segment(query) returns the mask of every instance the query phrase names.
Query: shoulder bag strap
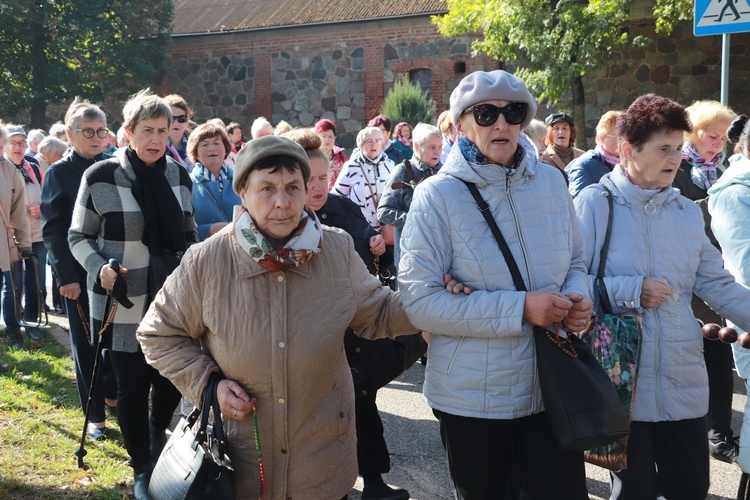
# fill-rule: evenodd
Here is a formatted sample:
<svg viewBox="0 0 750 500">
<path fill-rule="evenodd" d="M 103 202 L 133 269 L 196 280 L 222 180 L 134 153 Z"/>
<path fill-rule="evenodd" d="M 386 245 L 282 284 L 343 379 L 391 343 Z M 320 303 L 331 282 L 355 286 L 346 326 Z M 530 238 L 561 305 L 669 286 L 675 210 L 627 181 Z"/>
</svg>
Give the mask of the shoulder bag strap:
<svg viewBox="0 0 750 500">
<path fill-rule="evenodd" d="M 357 164 L 362 172 L 364 178 L 370 191 L 375 209 L 377 210 L 378 206 L 378 201 L 373 190 L 372 186 L 366 173 L 362 165 L 363 164 L 358 163 Z M 376 181 L 377 183 L 377 179 L 376 177 Z"/>
<path fill-rule="evenodd" d="M 0 216 L 2 216 L 3 222 L 6 228 L 12 228 L 3 207 L 2 208 L 2 204 L 0 204 Z"/>
<path fill-rule="evenodd" d="M 605 286 L 603 280 L 610 242 L 613 222 L 613 196 L 610 190 L 604 187 L 605 191 L 604 195 L 607 199 L 609 208 L 608 219 L 604 242 L 600 252 L 600 261 L 594 286 L 596 295 L 599 302 L 598 306 L 605 314 L 612 314 L 611 303 Z"/>
<path fill-rule="evenodd" d="M 504 257 L 514 282 L 515 286 L 518 291 L 527 291 L 519 269 L 512 254 L 489 209 L 489 206 L 483 198 L 475 184 L 460 179 L 468 188 L 476 202 L 480 211 L 487 222 L 496 241 Z"/>
<path fill-rule="evenodd" d="M 409 161 L 410 160 L 404 160 L 405 173 L 409 182 L 408 183 L 404 182 L 396 182 L 391 185 L 392 189 L 413 188 L 414 176 L 413 170 Z"/>
</svg>

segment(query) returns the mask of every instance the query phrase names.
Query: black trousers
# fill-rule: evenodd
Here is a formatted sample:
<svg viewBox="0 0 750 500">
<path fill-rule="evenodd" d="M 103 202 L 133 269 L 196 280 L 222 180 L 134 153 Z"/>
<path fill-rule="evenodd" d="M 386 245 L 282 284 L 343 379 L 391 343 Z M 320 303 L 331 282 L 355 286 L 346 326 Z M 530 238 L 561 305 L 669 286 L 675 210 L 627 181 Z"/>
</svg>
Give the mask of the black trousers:
<svg viewBox="0 0 750 500">
<path fill-rule="evenodd" d="M 732 403 L 734 384 L 734 377 L 733 373 L 734 363 L 731 345 L 717 340 L 713 341 L 704 339 L 704 355 L 709 385 L 709 405 L 706 422 L 709 439 L 718 440 L 733 436 L 731 425 L 732 413 Z M 715 323 L 721 325 L 725 324 L 724 320 L 698 297 L 694 295 L 691 304 L 695 317 L 704 323 Z"/>
<path fill-rule="evenodd" d="M 652 499 L 661 494 L 668 499 L 691 500 L 702 500 L 707 497 L 709 488 L 709 465 L 708 444 L 704 417 L 677 421 L 651 422 L 631 422 L 631 433 L 629 437 L 627 453 L 628 469 L 620 472 L 611 472 L 611 500 L 635 500 Z"/>
<path fill-rule="evenodd" d="M 69 325 L 69 331 L 72 354 L 75 366 L 77 386 L 82 409 L 85 413 L 96 355 L 96 347 L 89 345 L 89 338 L 74 300 L 63 298 Z M 117 384 L 111 359 L 110 350 L 105 348 L 101 353 L 97 385 L 94 392 L 89 420 L 95 423 L 104 422 L 106 418 L 104 398 L 117 399 Z M 85 283 L 81 283 L 81 293 L 78 300 L 83 315 L 87 322 L 89 321 L 89 302 Z M 98 332 L 94 332 L 96 340 L 98 338 Z"/>
<path fill-rule="evenodd" d="M 169 380 L 160 375 L 156 369 L 148 365 L 143 354 L 140 350 L 135 353 L 112 351 L 112 357 L 118 384 L 118 420 L 127 452 L 131 458 L 131 466 L 135 468 L 151 463 L 150 440 L 150 424 L 159 429 L 165 429 L 169 426 L 174 412 L 181 399 L 181 394 Z M 151 394 L 151 415 L 149 418 L 149 394 Z"/>
<path fill-rule="evenodd" d="M 379 473 L 386 473 L 390 471 L 390 460 L 389 453 L 384 436 L 384 428 L 376 404 L 376 397 L 377 391 L 367 391 L 367 394 L 357 393 L 355 400 L 355 416 L 357 440 L 357 447 L 358 469 L 360 475 Z"/>
<path fill-rule="evenodd" d="M 440 423 L 441 440 L 445 449 L 455 498 L 459 500 L 507 500 L 512 469 L 519 470 L 524 489 L 531 500 L 558 498 L 569 500 L 588 500 L 583 453 L 561 451 L 557 445 L 545 413 L 509 420 L 498 420 L 463 417 L 432 410 Z"/>
</svg>

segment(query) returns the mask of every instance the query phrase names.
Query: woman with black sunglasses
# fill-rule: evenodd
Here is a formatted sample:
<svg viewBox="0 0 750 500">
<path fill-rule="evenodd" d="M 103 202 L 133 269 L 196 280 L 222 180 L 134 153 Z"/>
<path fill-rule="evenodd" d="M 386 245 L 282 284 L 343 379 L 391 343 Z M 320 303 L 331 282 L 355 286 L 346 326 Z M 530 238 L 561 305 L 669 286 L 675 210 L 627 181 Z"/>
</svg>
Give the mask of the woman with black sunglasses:
<svg viewBox="0 0 750 500">
<path fill-rule="evenodd" d="M 538 106 L 521 79 L 501 70 L 473 73 L 464 78 L 450 96 L 450 112 L 459 136 L 439 174 L 427 179 L 416 189 L 401 240 L 399 287 L 407 314 L 415 327 L 431 332 L 424 394 L 440 423 L 441 436 L 446 452 L 456 499 L 509 498 L 512 469 L 519 472 L 530 499 L 587 499 L 583 455 L 559 450 L 542 403 L 536 366 L 533 326 L 581 331 L 592 314 L 582 238 L 565 181 L 556 169 L 528 156 L 519 144 L 520 132 L 532 119 Z M 473 183 L 487 204 L 520 269 L 528 292 L 518 291 L 490 229 L 465 183 Z M 444 294 L 444 276 L 450 275 L 471 289 L 471 294 Z"/>
</svg>

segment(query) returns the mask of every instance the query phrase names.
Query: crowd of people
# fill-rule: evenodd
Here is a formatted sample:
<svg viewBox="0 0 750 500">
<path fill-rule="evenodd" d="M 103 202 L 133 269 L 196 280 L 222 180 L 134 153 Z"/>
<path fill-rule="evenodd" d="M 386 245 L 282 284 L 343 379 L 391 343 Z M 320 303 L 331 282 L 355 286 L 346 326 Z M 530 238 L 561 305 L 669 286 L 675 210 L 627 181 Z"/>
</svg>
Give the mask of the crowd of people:
<svg viewBox="0 0 750 500">
<path fill-rule="evenodd" d="M 409 491 L 385 484 L 391 462 L 376 402 L 377 392 L 421 357 L 426 365 L 424 396 L 438 420 L 455 498 L 587 498 L 583 453 L 559 450 L 539 392 L 533 326 L 579 333 L 591 322 L 595 278 L 609 218 L 613 228 L 603 279 L 615 313 L 642 316 L 642 345 L 625 470 L 611 472 L 612 499 L 705 498 L 709 488 L 709 456 L 750 469 L 750 445 L 741 447 L 730 425 L 734 358 L 741 376 L 750 377 L 750 354 L 702 337 L 702 323 L 732 324 L 739 330 L 750 330 L 750 291 L 744 274 L 750 129 L 747 117 L 711 100 L 686 106 L 651 93 L 638 98 L 626 109 L 607 111 L 597 124 L 594 150 L 577 149 L 574 117 L 562 111 L 536 121 L 537 102 L 521 79 L 499 70 L 469 73 L 450 94 L 450 106 L 433 123 L 394 123 L 385 115 L 374 116 L 358 134 L 351 155 L 336 144 L 337 123 L 325 117 L 308 129 L 256 118 L 246 141 L 240 124 L 213 119 L 197 125 L 184 97 L 140 91 L 123 106 L 123 125 L 116 134 L 107 129 L 107 116 L 97 105 L 78 97 L 49 133 L 12 124 L 0 125 L 0 206 L 5 234 L 0 250 L 7 346 L 21 350 L 45 335 L 33 322 L 45 308 L 67 314 L 82 413 L 91 398 L 88 436 L 106 440 L 108 413 L 116 417 L 133 470 L 134 497 L 147 498 L 152 469 L 167 440 L 167 429 L 181 399 L 198 406 L 212 372 L 221 372 L 218 394 L 240 498 L 252 498 L 265 477 L 270 498 L 346 498 L 358 474 L 364 478 L 363 499 L 409 499 Z M 519 289 L 481 211 L 493 216 L 522 274 L 525 289 Z M 54 277 L 52 305 L 46 303 L 46 264 Z M 739 147 L 728 163 L 723 152 L 727 137 Z M 262 440 L 266 474 L 260 470 L 256 436 Z M 8 243 L 16 242 L 21 258 L 13 262 Z M 94 363 L 101 365 L 96 387 L 91 386 Z M 478 207 L 470 189 L 476 189 L 485 202 Z"/>
</svg>

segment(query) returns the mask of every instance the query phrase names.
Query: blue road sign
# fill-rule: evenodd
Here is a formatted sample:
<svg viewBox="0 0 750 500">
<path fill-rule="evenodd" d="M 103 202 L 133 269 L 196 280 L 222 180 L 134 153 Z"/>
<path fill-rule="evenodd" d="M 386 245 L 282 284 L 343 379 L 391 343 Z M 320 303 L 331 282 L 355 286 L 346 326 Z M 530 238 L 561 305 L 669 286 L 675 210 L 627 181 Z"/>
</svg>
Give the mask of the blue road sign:
<svg viewBox="0 0 750 500">
<path fill-rule="evenodd" d="M 694 23 L 694 34 L 698 36 L 745 32 L 750 31 L 750 5 L 747 0 L 695 0 Z"/>
</svg>

